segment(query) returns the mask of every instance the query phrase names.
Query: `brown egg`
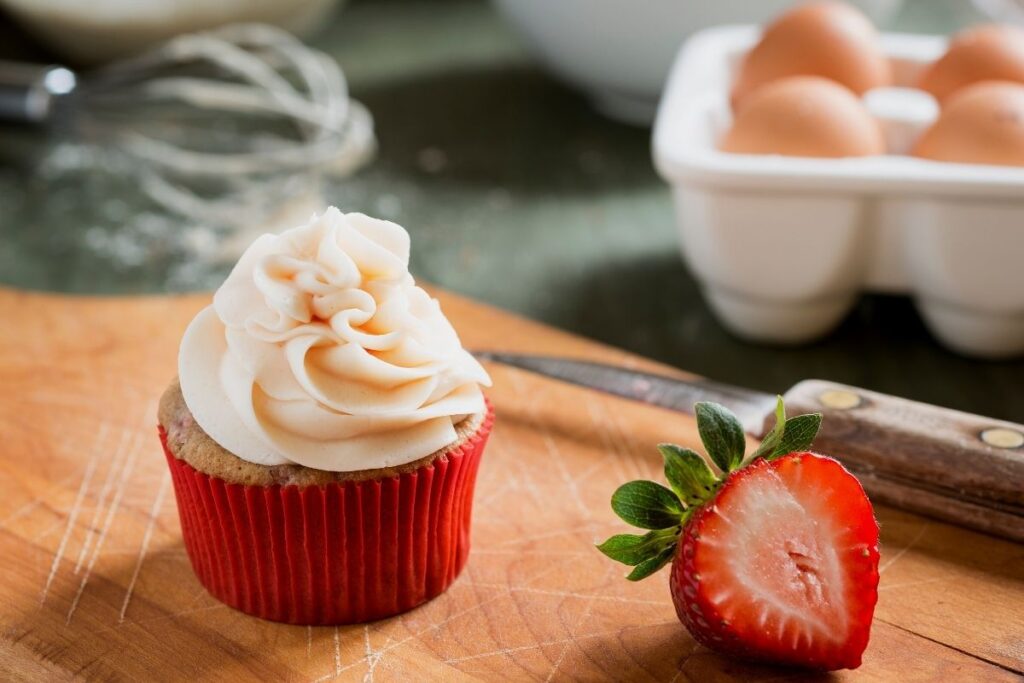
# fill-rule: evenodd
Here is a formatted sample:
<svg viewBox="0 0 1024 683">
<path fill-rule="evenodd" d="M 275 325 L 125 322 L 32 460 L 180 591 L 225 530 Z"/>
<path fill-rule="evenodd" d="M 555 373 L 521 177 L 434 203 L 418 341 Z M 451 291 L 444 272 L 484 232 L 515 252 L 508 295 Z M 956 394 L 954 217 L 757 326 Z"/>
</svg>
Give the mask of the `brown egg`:
<svg viewBox="0 0 1024 683">
<path fill-rule="evenodd" d="M 766 28 L 760 41 L 743 59 L 733 84 L 732 103 L 735 109 L 755 89 L 775 79 L 796 75 L 815 75 L 835 80 L 859 95 L 872 88 L 888 85 L 891 81 L 891 67 L 880 46 L 878 33 L 868 19 L 858 10 L 843 3 L 829 1 L 802 5 L 782 15 Z"/>
<path fill-rule="evenodd" d="M 983 80 L 999 80 L 1024 82 L 1024 29 L 1007 25 L 992 24 L 975 27 L 964 31 L 953 37 L 946 53 L 923 72 L 918 83 L 919 88 L 930 93 L 942 102 L 958 89 Z"/>
<path fill-rule="evenodd" d="M 947 100 L 937 121 L 921 135 L 912 152 L 914 156 L 940 161 L 967 163 L 1024 166 L 1024 84 L 996 81 L 975 83 L 959 90 Z"/>
<path fill-rule="evenodd" d="M 751 93 L 737 113 L 732 126 L 721 142 L 720 149 L 727 152 L 750 154 L 772 154 L 807 157 L 853 157 L 885 154 L 885 145 L 881 128 L 862 103 L 850 90 L 828 79 L 811 76 L 795 76 L 774 81 Z"/>
</svg>

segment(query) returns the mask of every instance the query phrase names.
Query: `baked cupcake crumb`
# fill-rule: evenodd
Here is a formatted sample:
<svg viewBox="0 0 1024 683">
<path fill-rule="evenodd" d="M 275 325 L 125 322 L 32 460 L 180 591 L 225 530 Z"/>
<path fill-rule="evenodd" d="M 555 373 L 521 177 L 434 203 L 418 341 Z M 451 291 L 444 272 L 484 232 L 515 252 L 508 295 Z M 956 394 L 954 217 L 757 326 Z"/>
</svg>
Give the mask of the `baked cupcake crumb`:
<svg viewBox="0 0 1024 683">
<path fill-rule="evenodd" d="M 457 437 L 455 442 L 423 458 L 393 467 L 345 472 L 331 472 L 293 464 L 266 466 L 251 463 L 236 456 L 218 444 L 196 423 L 184 400 L 179 382 L 175 379 L 161 397 L 158 410 L 159 423 L 166 433 L 168 448 L 172 455 L 207 475 L 235 484 L 260 486 L 281 485 L 312 486 L 345 481 L 362 481 L 395 477 L 416 470 L 457 449 L 479 429 L 487 413 L 470 415 L 455 426 Z"/>
</svg>

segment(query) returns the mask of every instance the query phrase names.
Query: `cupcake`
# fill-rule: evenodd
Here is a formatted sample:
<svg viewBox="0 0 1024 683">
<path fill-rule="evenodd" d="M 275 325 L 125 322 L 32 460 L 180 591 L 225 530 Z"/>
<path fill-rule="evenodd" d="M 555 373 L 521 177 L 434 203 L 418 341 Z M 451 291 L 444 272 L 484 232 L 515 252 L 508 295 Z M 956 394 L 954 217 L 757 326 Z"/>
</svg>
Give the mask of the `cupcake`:
<svg viewBox="0 0 1024 683">
<path fill-rule="evenodd" d="M 244 612 L 267 619 L 299 624 L 343 624 L 379 619 L 411 609 L 443 592 L 460 572 L 468 556 L 472 498 L 477 469 L 494 418 L 480 387 L 491 385 L 487 373 L 466 350 L 436 301 L 416 285 L 408 270 L 410 239 L 398 224 L 331 209 L 302 226 L 254 241 L 206 308 L 189 324 L 179 348 L 178 377 L 161 397 L 158 430 L 173 479 L 185 546 L 198 579 L 217 599 Z"/>
</svg>

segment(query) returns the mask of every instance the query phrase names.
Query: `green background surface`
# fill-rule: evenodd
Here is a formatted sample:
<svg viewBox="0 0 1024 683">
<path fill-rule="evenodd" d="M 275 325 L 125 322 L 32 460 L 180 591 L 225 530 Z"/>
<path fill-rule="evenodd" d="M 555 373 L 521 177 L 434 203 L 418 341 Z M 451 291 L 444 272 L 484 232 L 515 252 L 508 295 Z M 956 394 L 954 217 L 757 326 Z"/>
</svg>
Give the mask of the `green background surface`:
<svg viewBox="0 0 1024 683">
<path fill-rule="evenodd" d="M 797 348 L 775 348 L 746 343 L 728 334 L 711 315 L 679 256 L 670 194 L 651 165 L 649 131 L 612 122 L 595 113 L 581 96 L 542 73 L 490 5 L 480 1 L 372 0 L 349 5 L 313 42 L 341 62 L 353 92 L 374 114 L 380 147 L 376 160 L 353 177 L 328 183 L 324 197 L 344 209 L 362 211 L 403 223 L 414 237 L 413 270 L 417 277 L 503 308 L 727 382 L 780 392 L 805 377 L 820 377 L 1017 421 L 1024 421 L 1024 360 L 990 362 L 964 358 L 936 345 L 907 297 L 866 296 L 837 331 L 819 343 Z M 9 128 L 0 132 L 0 282 L 28 288 L 89 293 L 147 293 L 215 288 L 229 264 L 191 264 L 166 234 L 167 218 L 142 223 L 124 218 L 150 209 L 139 205 L 131 179 L 87 172 L 52 174 L 41 160 L 55 142 L 40 132 Z M 915 0 L 896 18 L 895 28 L 944 32 L 974 19 L 967 2 Z M 39 57 L 36 47 L 11 39 L 7 51 Z"/>
</svg>

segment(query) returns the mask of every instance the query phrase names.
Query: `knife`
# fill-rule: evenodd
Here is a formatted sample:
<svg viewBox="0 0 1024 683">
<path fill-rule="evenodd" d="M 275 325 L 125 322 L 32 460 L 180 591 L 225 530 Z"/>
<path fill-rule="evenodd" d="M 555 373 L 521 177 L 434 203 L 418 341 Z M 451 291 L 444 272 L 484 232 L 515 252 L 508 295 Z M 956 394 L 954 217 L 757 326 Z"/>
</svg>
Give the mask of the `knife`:
<svg viewBox="0 0 1024 683">
<path fill-rule="evenodd" d="M 820 411 L 824 420 L 813 447 L 838 459 L 860 479 L 872 500 L 1024 543 L 1024 425 L 1001 421 L 822 380 L 802 381 L 783 394 L 789 415 Z M 514 367 L 554 379 L 677 412 L 692 414 L 694 402 L 715 401 L 734 411 L 749 434 L 762 438 L 774 422 L 775 395 L 698 378 L 681 378 L 588 361 L 559 357 L 483 351 L 474 354 L 478 359 Z"/>
</svg>

